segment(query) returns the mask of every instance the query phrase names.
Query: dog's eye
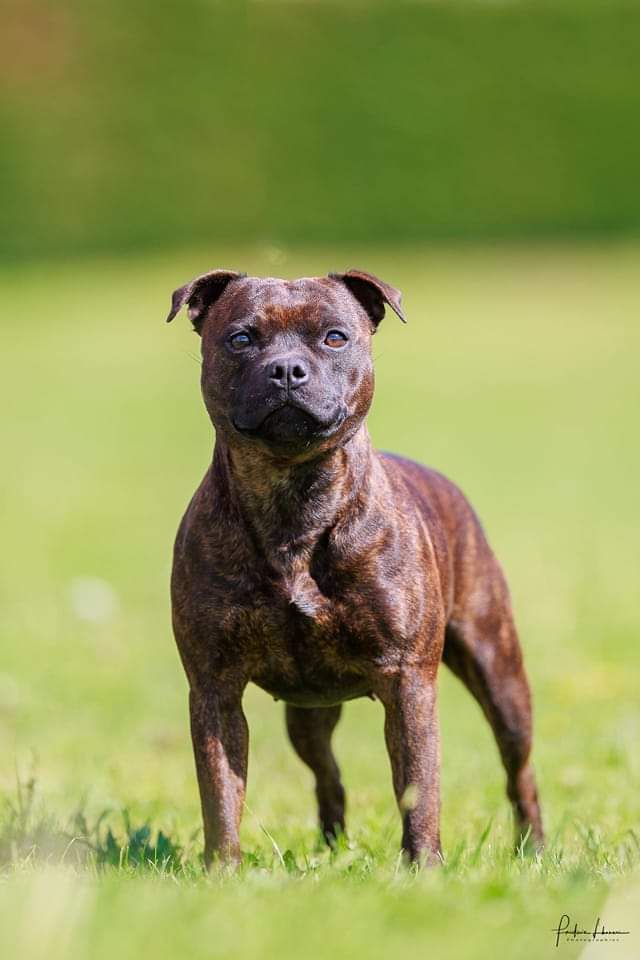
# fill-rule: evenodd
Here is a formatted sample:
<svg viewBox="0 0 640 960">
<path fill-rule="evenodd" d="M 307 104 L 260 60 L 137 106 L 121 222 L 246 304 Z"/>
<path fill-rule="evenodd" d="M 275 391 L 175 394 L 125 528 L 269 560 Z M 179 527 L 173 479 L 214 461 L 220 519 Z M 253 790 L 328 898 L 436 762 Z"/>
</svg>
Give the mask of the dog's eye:
<svg viewBox="0 0 640 960">
<path fill-rule="evenodd" d="M 338 330 L 331 330 L 326 335 L 324 341 L 325 344 L 330 347 L 337 348 L 343 347 L 348 341 L 348 337 L 342 332 Z"/>
<path fill-rule="evenodd" d="M 240 350 L 250 345 L 252 341 L 250 335 L 243 331 L 232 334 L 228 341 L 231 347 L 235 350 Z"/>
</svg>

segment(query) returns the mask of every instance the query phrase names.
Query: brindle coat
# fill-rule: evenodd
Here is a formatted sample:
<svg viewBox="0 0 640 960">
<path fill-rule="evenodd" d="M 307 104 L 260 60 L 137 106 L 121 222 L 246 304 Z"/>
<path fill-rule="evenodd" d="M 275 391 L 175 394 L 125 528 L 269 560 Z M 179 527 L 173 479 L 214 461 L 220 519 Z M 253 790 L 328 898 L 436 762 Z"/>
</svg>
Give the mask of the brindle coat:
<svg viewBox="0 0 640 960">
<path fill-rule="evenodd" d="M 330 740 L 344 701 L 365 695 L 380 699 L 385 711 L 385 732 L 395 792 L 403 821 L 402 848 L 410 859 L 436 863 L 441 855 L 439 831 L 439 736 L 435 679 L 442 659 L 475 695 L 492 727 L 507 774 L 507 791 L 514 808 L 518 838 L 527 833 L 540 845 L 543 835 L 532 765 L 530 695 L 504 577 L 470 505 L 456 487 L 440 474 L 408 460 L 373 451 L 365 424 L 374 386 L 370 342 L 387 304 L 402 318 L 399 291 L 363 271 L 292 281 L 253 278 L 217 269 L 175 291 L 169 321 L 187 303 L 193 325 L 202 338 L 202 393 L 217 434 L 213 460 L 182 521 L 175 545 L 172 591 L 174 633 L 190 686 L 191 727 L 205 831 L 205 859 L 237 860 L 247 767 L 248 731 L 242 707 L 243 691 L 250 680 L 286 703 L 286 725 L 295 750 L 315 775 L 321 828 L 330 842 L 344 826 L 345 796 Z"/>
</svg>

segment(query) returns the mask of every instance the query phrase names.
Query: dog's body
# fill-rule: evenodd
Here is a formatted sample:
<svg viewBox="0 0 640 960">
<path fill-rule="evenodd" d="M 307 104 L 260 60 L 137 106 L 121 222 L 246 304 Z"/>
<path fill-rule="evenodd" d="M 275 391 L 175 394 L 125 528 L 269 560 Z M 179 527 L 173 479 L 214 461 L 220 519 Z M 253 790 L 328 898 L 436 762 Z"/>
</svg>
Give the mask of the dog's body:
<svg viewBox="0 0 640 960">
<path fill-rule="evenodd" d="M 542 842 L 542 826 L 529 754 L 531 743 L 530 697 L 505 581 L 473 511 L 459 490 L 441 475 L 408 460 L 373 452 L 364 421 L 374 393 L 369 341 L 388 304 L 402 316 L 398 291 L 363 272 L 291 282 L 248 278 L 226 271 L 213 271 L 175 292 L 170 320 L 185 302 L 203 342 L 203 395 L 217 432 L 213 462 L 183 519 L 176 542 L 172 588 L 175 636 L 190 684 L 191 724 L 205 828 L 205 860 L 239 858 L 238 833 L 246 780 L 248 732 L 240 700 L 250 680 L 286 703 L 287 728 L 296 751 L 315 773 L 321 826 L 329 841 L 344 824 L 344 794 L 330 741 L 343 701 L 368 694 L 382 701 L 394 787 L 403 815 L 403 848 L 411 859 L 439 859 L 439 742 L 436 696 L 437 670 L 443 659 L 477 698 L 493 728 L 507 774 L 507 789 L 515 811 L 518 833 Z"/>
</svg>

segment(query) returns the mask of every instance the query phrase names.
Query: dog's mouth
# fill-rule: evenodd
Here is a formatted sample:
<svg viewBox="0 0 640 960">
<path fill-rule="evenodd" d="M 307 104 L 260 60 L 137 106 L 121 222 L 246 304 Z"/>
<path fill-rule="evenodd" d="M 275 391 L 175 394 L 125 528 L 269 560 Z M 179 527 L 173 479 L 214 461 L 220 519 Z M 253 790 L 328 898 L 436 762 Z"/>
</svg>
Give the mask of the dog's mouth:
<svg viewBox="0 0 640 960">
<path fill-rule="evenodd" d="M 246 421 L 239 417 L 233 419 L 233 425 L 243 436 L 254 437 L 274 445 L 297 446 L 305 446 L 329 437 L 338 431 L 346 419 L 347 411 L 343 406 L 338 407 L 333 414 L 326 418 L 321 417 L 300 405 L 286 402 L 275 409 L 269 411 L 256 422 L 253 417 L 248 417 Z"/>
</svg>

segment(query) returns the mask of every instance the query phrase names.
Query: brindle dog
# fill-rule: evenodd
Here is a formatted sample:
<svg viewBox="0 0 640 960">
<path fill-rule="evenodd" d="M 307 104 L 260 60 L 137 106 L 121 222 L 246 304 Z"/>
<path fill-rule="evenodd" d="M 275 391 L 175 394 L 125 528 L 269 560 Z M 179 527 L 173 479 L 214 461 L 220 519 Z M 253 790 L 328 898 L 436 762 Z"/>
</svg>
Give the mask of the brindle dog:
<svg viewBox="0 0 640 960">
<path fill-rule="evenodd" d="M 287 728 L 293 747 L 315 775 L 320 824 L 329 843 L 344 828 L 345 795 L 330 741 L 344 701 L 365 695 L 380 699 L 385 711 L 385 731 L 395 793 L 402 815 L 402 849 L 411 861 L 438 862 L 441 857 L 439 830 L 439 735 L 436 682 L 441 659 L 475 695 L 493 730 L 506 771 L 508 796 L 515 812 L 517 835 L 542 844 L 543 830 L 530 756 L 532 731 L 530 695 L 504 577 L 474 513 L 459 489 L 438 473 L 406 459 L 373 451 L 365 423 L 375 389 L 370 342 L 388 304 L 403 320 L 400 292 L 362 270 L 291 281 L 255 278 L 227 270 L 213 270 L 175 291 L 168 321 L 186 304 L 193 326 L 202 339 L 202 394 L 217 435 L 212 463 L 186 511 L 176 539 L 172 583 L 173 629 L 190 686 L 190 719 L 205 831 L 205 860 L 237 861 L 247 768 L 248 730 L 242 707 L 243 692 L 249 680 L 285 703 Z"/>
</svg>

